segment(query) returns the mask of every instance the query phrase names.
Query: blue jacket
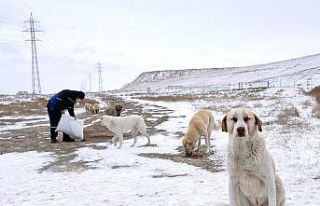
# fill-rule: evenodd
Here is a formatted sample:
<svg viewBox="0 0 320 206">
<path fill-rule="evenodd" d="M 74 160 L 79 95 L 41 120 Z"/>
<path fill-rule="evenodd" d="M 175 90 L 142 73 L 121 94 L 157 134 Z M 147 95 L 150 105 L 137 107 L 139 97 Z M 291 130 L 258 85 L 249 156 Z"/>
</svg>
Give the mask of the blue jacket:
<svg viewBox="0 0 320 206">
<path fill-rule="evenodd" d="M 83 99 L 85 95 L 84 94 L 82 91 L 66 90 L 62 90 L 62 91 L 56 94 L 49 99 L 47 106 L 48 110 L 53 111 L 60 112 L 67 109 L 70 115 L 71 116 L 75 116 L 74 111 L 74 107 L 77 98 Z"/>
</svg>

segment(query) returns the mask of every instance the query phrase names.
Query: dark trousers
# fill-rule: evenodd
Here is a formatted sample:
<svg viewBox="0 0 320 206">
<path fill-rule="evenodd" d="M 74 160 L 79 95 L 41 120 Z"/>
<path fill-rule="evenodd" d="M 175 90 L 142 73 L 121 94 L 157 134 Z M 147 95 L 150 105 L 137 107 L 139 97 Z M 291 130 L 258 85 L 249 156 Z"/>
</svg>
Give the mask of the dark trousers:
<svg viewBox="0 0 320 206">
<path fill-rule="evenodd" d="M 57 135 L 58 137 L 58 132 L 55 131 L 59 122 L 61 118 L 61 111 L 56 110 L 52 110 L 48 109 L 48 112 L 50 124 L 50 136 L 51 140 L 56 140 Z M 68 141 L 72 140 L 68 134 L 64 133 L 63 134 L 63 141 Z"/>
</svg>

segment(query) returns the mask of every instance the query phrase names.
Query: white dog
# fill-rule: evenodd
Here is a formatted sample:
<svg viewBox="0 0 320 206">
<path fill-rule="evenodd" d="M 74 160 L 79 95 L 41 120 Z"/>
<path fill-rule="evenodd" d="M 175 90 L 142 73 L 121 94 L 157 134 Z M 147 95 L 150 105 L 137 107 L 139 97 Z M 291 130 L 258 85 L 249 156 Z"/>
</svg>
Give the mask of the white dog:
<svg viewBox="0 0 320 206">
<path fill-rule="evenodd" d="M 237 108 L 230 111 L 222 120 L 222 131 L 229 132 L 229 141 L 227 151 L 227 164 L 229 176 L 229 196 L 230 206 L 285 206 L 285 192 L 280 179 L 276 174 L 274 162 L 266 147 L 265 141 L 261 133 L 262 129 L 262 122 L 256 115 L 244 108 Z"/>
<path fill-rule="evenodd" d="M 137 115 L 133 115 L 117 117 L 105 115 L 102 117 L 102 121 L 101 123 L 102 125 L 107 127 L 110 131 L 114 133 L 114 137 L 112 139 L 113 144 L 116 146 L 118 137 L 119 139 L 119 144 L 118 148 L 120 149 L 122 147 L 123 139 L 123 133 L 127 132 L 131 132 L 132 135 L 134 139 L 134 143 L 131 146 L 135 145 L 137 141 L 137 133 L 139 132 L 148 139 L 148 144 L 150 144 L 150 138 L 148 134 L 147 133 L 147 127 L 144 120 L 141 116 Z"/>
</svg>

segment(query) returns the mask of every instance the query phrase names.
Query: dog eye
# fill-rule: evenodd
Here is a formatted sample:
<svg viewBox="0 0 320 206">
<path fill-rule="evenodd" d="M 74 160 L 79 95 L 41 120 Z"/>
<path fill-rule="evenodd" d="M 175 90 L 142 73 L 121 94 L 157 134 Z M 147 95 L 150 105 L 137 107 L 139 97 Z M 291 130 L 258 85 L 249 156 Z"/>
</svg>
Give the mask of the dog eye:
<svg viewBox="0 0 320 206">
<path fill-rule="evenodd" d="M 250 118 L 249 117 L 245 117 L 244 120 L 246 123 Z"/>
<path fill-rule="evenodd" d="M 235 122 L 237 122 L 238 119 L 235 117 L 234 117 L 231 119 Z"/>
</svg>

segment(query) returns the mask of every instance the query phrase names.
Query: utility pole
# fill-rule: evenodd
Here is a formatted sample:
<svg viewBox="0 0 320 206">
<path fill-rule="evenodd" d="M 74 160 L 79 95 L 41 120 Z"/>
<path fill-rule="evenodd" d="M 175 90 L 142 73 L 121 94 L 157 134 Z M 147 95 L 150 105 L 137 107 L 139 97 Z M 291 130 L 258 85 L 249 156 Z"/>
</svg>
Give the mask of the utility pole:
<svg viewBox="0 0 320 206">
<path fill-rule="evenodd" d="M 102 66 L 100 62 L 98 62 L 97 66 L 98 74 L 99 88 L 99 92 L 102 92 L 103 90 L 102 74 L 102 68 L 103 70 Z"/>
<path fill-rule="evenodd" d="M 43 32 L 35 28 L 35 23 L 39 22 L 33 19 L 32 13 L 31 12 L 29 20 L 24 21 L 25 23 L 29 23 L 29 28 L 23 31 L 24 32 L 30 32 L 30 39 L 26 39 L 26 41 L 30 41 L 31 42 L 32 60 L 32 93 L 33 95 L 37 94 L 41 94 L 41 88 L 39 72 L 38 64 L 37 49 L 36 45 L 36 41 L 42 41 L 38 39 L 36 39 L 35 34 L 37 32 Z"/>
<path fill-rule="evenodd" d="M 93 91 L 92 90 L 92 81 L 91 72 L 89 72 L 88 76 L 89 74 L 89 92 Z"/>
</svg>

